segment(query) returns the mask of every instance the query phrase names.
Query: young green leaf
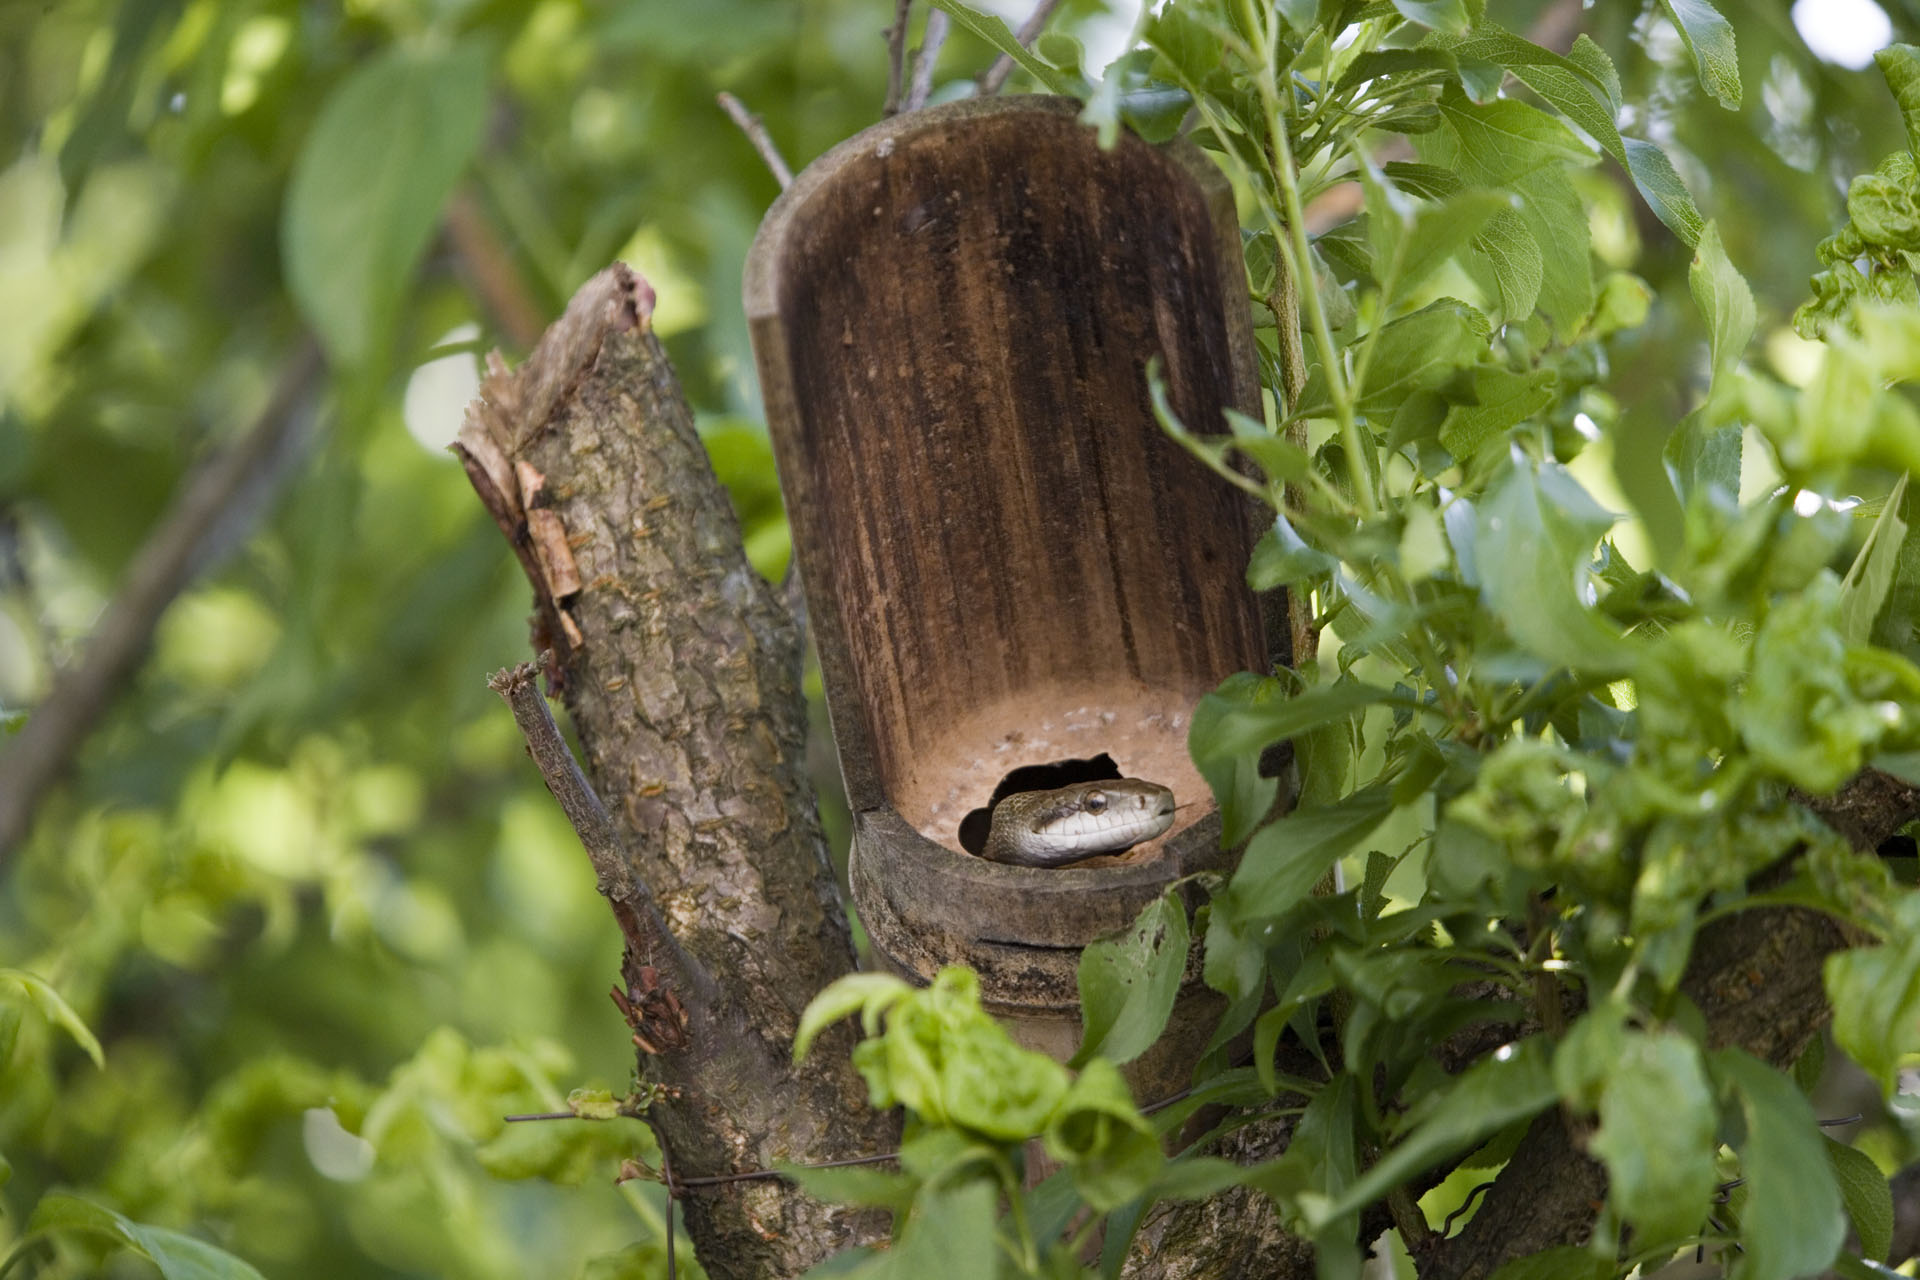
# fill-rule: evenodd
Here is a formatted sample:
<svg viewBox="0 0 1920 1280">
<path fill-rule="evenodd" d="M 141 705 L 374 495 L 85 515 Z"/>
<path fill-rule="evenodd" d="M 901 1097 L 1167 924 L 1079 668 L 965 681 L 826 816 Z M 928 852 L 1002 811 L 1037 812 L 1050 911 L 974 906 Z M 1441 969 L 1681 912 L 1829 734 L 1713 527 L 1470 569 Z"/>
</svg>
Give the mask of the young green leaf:
<svg viewBox="0 0 1920 1280">
<path fill-rule="evenodd" d="M 358 367 L 378 358 L 414 268 L 439 219 L 442 205 L 479 145 L 487 104 L 488 53 L 479 43 L 463 43 L 443 53 L 419 54 L 393 49 L 363 63 L 331 92 L 293 165 L 283 216 L 281 242 L 289 290 L 335 361 Z"/>
<path fill-rule="evenodd" d="M 1601 670 L 1622 669 L 1629 652 L 1617 630 L 1590 606 L 1590 565 L 1598 539 L 1614 521 L 1564 469 L 1554 464 L 1535 465 L 1516 455 L 1477 509 L 1476 558 L 1487 603 L 1521 645 L 1552 664 Z"/>
<path fill-rule="evenodd" d="M 1324 808 L 1297 811 L 1259 831 L 1250 843 L 1231 881 L 1227 896 L 1232 915 L 1241 920 L 1252 920 L 1279 915 L 1307 897 L 1340 857 L 1381 823 L 1393 809 L 1391 788 L 1378 782 Z M 1215 915 L 1220 916 L 1223 904 L 1216 900 Z"/>
<path fill-rule="evenodd" d="M 1894 1222 L 1894 1212 L 1889 1180 L 1870 1156 L 1854 1148 L 1826 1138 L 1825 1149 L 1850 1222 L 1859 1241 L 1862 1255 L 1875 1260 L 1885 1259 L 1890 1248 Z"/>
<path fill-rule="evenodd" d="M 1908 138 L 1910 151 L 1920 152 L 1920 48 L 1896 42 L 1874 53 L 1874 60 L 1899 106 Z"/>
<path fill-rule="evenodd" d="M 1083 950 L 1077 974 L 1084 1028 L 1081 1046 L 1070 1065 L 1079 1067 L 1096 1055 L 1119 1064 L 1135 1058 L 1157 1039 L 1173 1008 L 1186 963 L 1190 937 L 1185 906 L 1178 892 L 1171 890 L 1148 904 L 1125 933 L 1092 943 Z"/>
<path fill-rule="evenodd" d="M 1789 1280 L 1818 1273 L 1832 1263 L 1846 1236 L 1840 1191 L 1810 1104 L 1784 1075 L 1739 1049 L 1726 1049 L 1713 1055 L 1714 1074 L 1733 1095 L 1744 1116 L 1745 1139 L 1735 1144 L 1740 1155 L 1746 1201 L 1740 1218 L 1742 1250 L 1729 1273 L 1731 1280 Z"/>
<path fill-rule="evenodd" d="M 1599 1104 L 1600 1126 L 1590 1146 L 1607 1167 L 1610 1203 L 1634 1226 L 1636 1242 L 1649 1246 L 1682 1239 L 1701 1229 L 1716 1183 L 1713 1140 L 1719 1114 L 1696 1044 L 1680 1034 L 1627 1032 L 1621 1039 L 1619 1054 L 1607 1067 Z"/>
<path fill-rule="evenodd" d="M 244 1261 L 204 1241 L 167 1229 L 138 1223 L 110 1209 L 66 1192 L 51 1192 L 42 1197 L 28 1225 L 32 1232 L 80 1231 L 113 1237 L 128 1249 L 153 1262 L 164 1280 L 264 1280 L 260 1272 Z"/>
<path fill-rule="evenodd" d="M 1482 450 L 1503 437 L 1508 430 L 1545 409 L 1555 398 L 1558 375 L 1553 369 L 1540 369 L 1518 374 L 1495 366 L 1474 367 L 1471 377 L 1472 401 L 1452 404 L 1439 430 L 1439 441 L 1456 460 L 1468 463 Z"/>
<path fill-rule="evenodd" d="M 1279 779 L 1260 775 L 1260 750 L 1221 751 L 1214 746 L 1223 720 L 1234 708 L 1284 700 L 1287 696 L 1278 680 L 1245 672 L 1231 676 L 1214 692 L 1203 696 L 1193 711 L 1189 729 L 1188 748 L 1197 769 L 1208 784 L 1222 818 L 1221 847 L 1233 848 L 1246 839 L 1269 812 L 1278 791 Z"/>
<path fill-rule="evenodd" d="M 1889 596 L 1909 530 L 1900 514 L 1909 478 L 1904 472 L 1896 483 L 1841 585 L 1840 612 L 1841 633 L 1848 644 L 1858 645 L 1868 643 L 1874 624 Z"/>
<path fill-rule="evenodd" d="M 1394 8 L 1408 20 L 1423 26 L 1450 33 L 1464 32 L 1470 24 L 1470 17 L 1462 0 L 1392 0 Z"/>
<path fill-rule="evenodd" d="M 1661 0 L 1661 6 L 1678 30 L 1695 61 L 1700 84 L 1725 108 L 1736 111 L 1741 106 L 1742 94 L 1734 32 L 1727 20 L 1706 0 Z"/>
<path fill-rule="evenodd" d="M 1657 217 L 1688 246 L 1695 245 L 1704 226 L 1704 220 L 1669 158 L 1657 145 L 1641 139 L 1624 138 L 1628 168 L 1637 188 Z"/>
<path fill-rule="evenodd" d="M 914 988 L 903 980 L 890 974 L 875 972 L 846 974 L 818 993 L 805 1009 L 795 1036 L 793 1056 L 796 1063 L 804 1059 L 818 1035 L 828 1026 L 857 1011 L 862 1012 L 866 1035 L 877 1032 L 879 1015 L 913 993 Z"/>
<path fill-rule="evenodd" d="M 866 1280 L 917 1280 L 936 1275 L 957 1280 L 996 1280 L 1000 1273 L 999 1252 L 994 1229 L 999 1190 L 991 1181 L 971 1180 L 955 1186 L 928 1189 L 920 1194 L 898 1244 L 879 1256 L 878 1264 L 858 1273 Z"/>
<path fill-rule="evenodd" d="M 1891 1093 L 1902 1056 L 1920 1051 L 1920 934 L 1906 932 L 1879 946 L 1849 949 L 1828 957 L 1824 967 L 1824 981 L 1833 1010 L 1832 1034 L 1841 1049 Z"/>
<path fill-rule="evenodd" d="M 104 1068 L 104 1054 L 98 1039 L 61 995 L 52 986 L 36 975 L 21 969 L 0 968 L 0 988 L 9 985 L 21 992 L 29 1003 L 52 1023 L 66 1031 L 99 1068 Z"/>
<path fill-rule="evenodd" d="M 1088 1061 L 1056 1110 L 1043 1137 L 1048 1154 L 1072 1170 L 1075 1187 L 1085 1202 L 1099 1212 L 1109 1212 L 1139 1197 L 1166 1163 L 1155 1129 L 1138 1110 L 1117 1068 L 1103 1057 Z"/>
<path fill-rule="evenodd" d="M 1697 243 L 1689 272 L 1689 285 L 1696 303 L 1708 324 L 1711 346 L 1713 390 L 1725 396 L 1731 375 L 1754 332 L 1757 318 L 1751 289 L 1726 256 L 1716 224 L 1707 222 Z"/>
<path fill-rule="evenodd" d="M 957 0 L 930 0 L 935 5 L 950 15 L 955 24 L 1012 59 L 1015 64 L 1032 75 L 1051 92 L 1074 97 L 1076 86 L 1072 80 L 1044 61 L 1019 42 L 1004 21 L 989 14 L 983 13 Z"/>
<path fill-rule="evenodd" d="M 1610 1260 L 1595 1255 L 1591 1250 L 1572 1246 L 1559 1246 L 1537 1254 L 1508 1262 L 1494 1273 L 1490 1280 L 1611 1280 L 1615 1273 L 1615 1268 Z"/>
<path fill-rule="evenodd" d="M 1448 1156 L 1467 1151 L 1508 1124 L 1534 1114 L 1553 1103 L 1557 1095 L 1544 1043 L 1536 1037 L 1497 1051 L 1452 1080 L 1431 1109 L 1397 1145 L 1386 1152 L 1340 1196 L 1313 1210 L 1311 1219 L 1322 1224 L 1371 1203 L 1407 1179 Z"/>
</svg>

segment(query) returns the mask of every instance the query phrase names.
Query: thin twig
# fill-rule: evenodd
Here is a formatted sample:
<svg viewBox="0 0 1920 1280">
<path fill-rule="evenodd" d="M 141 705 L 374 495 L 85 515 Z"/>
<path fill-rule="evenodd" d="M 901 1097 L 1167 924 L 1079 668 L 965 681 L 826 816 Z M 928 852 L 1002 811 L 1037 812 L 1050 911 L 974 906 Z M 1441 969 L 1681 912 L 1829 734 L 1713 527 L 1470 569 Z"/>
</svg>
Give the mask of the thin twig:
<svg viewBox="0 0 1920 1280">
<path fill-rule="evenodd" d="M 905 68 L 907 29 L 913 0 L 896 0 L 894 21 L 886 30 L 889 61 L 889 77 L 887 94 L 883 106 L 883 116 L 890 117 L 898 113 L 905 88 Z"/>
<path fill-rule="evenodd" d="M 464 186 L 456 190 L 446 205 L 443 221 L 449 245 L 480 304 L 510 344 L 521 351 L 530 351 L 544 330 L 550 317 L 533 293 L 509 249 L 483 211 L 471 188 Z"/>
<path fill-rule="evenodd" d="M 583 1119 L 577 1113 L 570 1111 L 510 1114 L 503 1117 L 503 1121 L 509 1123 L 539 1121 L 552 1121 L 570 1119 Z"/>
<path fill-rule="evenodd" d="M 701 1177 L 677 1179 L 673 1185 L 683 1189 L 695 1189 L 719 1186 L 746 1181 L 789 1178 L 789 1171 L 777 1169 L 757 1169 L 744 1172 Z M 894 1161 L 900 1157 L 898 1151 L 871 1155 L 790 1166 L 796 1170 L 813 1170 L 849 1167 Z"/>
<path fill-rule="evenodd" d="M 751 114 L 740 100 L 730 93 L 722 91 L 716 95 L 718 102 L 745 134 L 769 168 L 783 191 L 794 181 L 792 172 L 768 134 L 760 117 Z"/>
<path fill-rule="evenodd" d="M 1044 29 L 1061 0 L 1038 0 L 1036 6 L 1016 33 L 1016 40 L 1024 47 L 1030 47 Z M 978 96 L 990 96 L 999 93 L 1015 66 L 1012 56 L 1002 53 L 975 82 Z"/>
<path fill-rule="evenodd" d="M 921 46 L 916 53 L 911 87 L 904 106 L 907 111 L 917 110 L 925 106 L 932 92 L 934 72 L 939 53 L 948 35 L 950 27 L 948 14 L 944 10 L 934 9 L 928 16 Z"/>
<path fill-rule="evenodd" d="M 119 591 L 104 610 L 78 661 L 58 674 L 49 695 L 32 712 L 0 762 L 0 859 L 26 838 L 39 802 L 64 772 L 81 745 L 146 652 L 162 613 L 210 561 L 212 549 L 235 544 L 267 509 L 266 499 L 287 467 L 310 419 L 310 406 L 325 371 L 319 345 L 308 336 L 284 368 L 266 407 L 243 438 L 192 472 L 183 482 L 172 504 L 138 551 Z"/>
<path fill-rule="evenodd" d="M 525 663 L 493 674 L 488 685 L 508 703 L 536 765 L 582 843 L 595 870 L 599 890 L 621 913 L 630 944 L 655 961 L 670 990 L 677 991 L 690 1008 L 713 1009 L 718 1001 L 712 977 L 680 946 L 666 925 L 648 888 L 637 878 L 614 821 L 584 775 L 561 734 L 537 682 L 537 666 Z"/>
</svg>

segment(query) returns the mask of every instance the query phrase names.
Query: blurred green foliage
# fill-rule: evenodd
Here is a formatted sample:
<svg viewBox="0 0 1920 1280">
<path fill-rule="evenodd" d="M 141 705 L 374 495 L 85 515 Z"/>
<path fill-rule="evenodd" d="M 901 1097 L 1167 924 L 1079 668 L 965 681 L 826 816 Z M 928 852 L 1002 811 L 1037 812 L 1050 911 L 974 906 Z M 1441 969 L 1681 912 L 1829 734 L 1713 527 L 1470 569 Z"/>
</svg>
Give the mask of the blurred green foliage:
<svg viewBox="0 0 1920 1280">
<path fill-rule="evenodd" d="M 632 1052 L 604 994 L 619 946 L 584 863 L 483 676 L 526 655 L 527 587 L 443 446 L 473 383 L 475 350 L 511 346 L 475 290 L 474 264 L 439 231 L 448 195 L 470 202 L 545 317 L 612 257 L 633 261 L 660 292 L 656 320 L 739 508 L 756 566 L 777 574 L 788 554 L 739 305 L 739 268 L 775 182 L 712 99 L 723 88 L 745 98 L 795 167 L 878 116 L 891 0 L 354 1 L 338 7 L 281 0 L 51 0 L 0 7 L 0 733 L 74 653 L 191 465 L 247 426 L 312 321 L 336 364 L 264 524 L 217 536 L 206 577 L 165 616 L 153 654 L 0 876 L 0 1257 L 39 1225 L 93 1215 L 91 1229 L 51 1234 L 28 1261 L 47 1277 L 99 1274 L 105 1250 L 166 1251 L 154 1229 L 195 1232 L 277 1276 L 657 1276 L 663 1270 L 657 1190 L 610 1181 L 622 1157 L 651 1155 L 643 1127 L 629 1120 L 503 1125 L 503 1114 L 560 1109 L 575 1085 L 625 1092 Z M 1789 383 L 1805 375 L 1804 346 L 1784 325 L 1815 265 L 1812 247 L 1845 220 L 1845 181 L 1902 145 L 1901 122 L 1876 76 L 1821 65 L 1798 41 L 1781 1 L 1740 14 L 1738 113 L 1704 93 L 1686 42 L 1636 4 L 1595 6 L 1585 28 L 1613 57 L 1639 133 L 1658 139 L 1757 294 L 1760 351 Z M 1706 379 L 1686 248 L 1604 171 L 1572 173 L 1600 266 L 1647 282 L 1599 274 L 1620 332 L 1554 427 L 1618 396 L 1676 416 Z M 960 30 L 941 59 L 940 94 L 960 93 L 991 50 Z M 1064 32 L 1126 31 L 1131 7 L 1073 0 L 1057 20 Z M 1493 15 L 1523 31 L 1546 5 L 1494 0 Z M 1904 39 L 1920 35 L 1920 4 L 1888 6 Z M 1893 1125 L 1876 1150 L 1904 1161 L 1914 1139 Z M 1051 42 L 1055 68 L 1079 58 L 1079 45 Z"/>
</svg>

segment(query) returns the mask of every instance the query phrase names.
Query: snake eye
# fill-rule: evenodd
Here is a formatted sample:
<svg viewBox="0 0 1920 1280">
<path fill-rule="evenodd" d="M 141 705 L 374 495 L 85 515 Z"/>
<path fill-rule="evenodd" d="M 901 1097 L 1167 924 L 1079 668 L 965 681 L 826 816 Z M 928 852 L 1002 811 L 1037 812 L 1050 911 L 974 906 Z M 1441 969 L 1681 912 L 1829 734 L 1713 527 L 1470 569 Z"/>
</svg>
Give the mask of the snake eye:
<svg viewBox="0 0 1920 1280">
<path fill-rule="evenodd" d="M 1083 807 L 1087 812 L 1098 813 L 1104 811 L 1108 803 L 1106 795 L 1102 792 L 1095 791 L 1088 794 L 1083 801 Z"/>
</svg>

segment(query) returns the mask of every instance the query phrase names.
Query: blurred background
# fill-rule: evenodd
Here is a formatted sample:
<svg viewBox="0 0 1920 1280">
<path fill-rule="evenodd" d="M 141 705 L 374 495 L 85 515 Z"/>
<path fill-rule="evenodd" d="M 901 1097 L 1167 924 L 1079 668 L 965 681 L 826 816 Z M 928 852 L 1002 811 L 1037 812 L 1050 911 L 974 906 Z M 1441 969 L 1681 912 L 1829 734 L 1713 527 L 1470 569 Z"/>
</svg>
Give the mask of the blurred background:
<svg viewBox="0 0 1920 1280">
<path fill-rule="evenodd" d="M 739 303 L 740 265 L 777 183 L 713 95 L 737 93 L 795 168 L 881 115 L 894 0 L 350 0 L 14 0 L 0 4 L 0 753 L 7 748 L 129 583 L 141 584 L 203 461 L 243 442 L 254 465 L 198 527 L 182 558 L 194 575 L 84 738 L 16 848 L 0 851 L 0 1258 L 46 1191 L 65 1186 L 140 1221 L 196 1230 L 276 1277 L 615 1277 L 663 1275 L 658 1188 L 612 1180 L 620 1160 L 652 1153 L 637 1122 L 502 1125 L 503 1114 L 553 1109 L 576 1087 L 626 1090 L 633 1052 L 607 994 L 620 942 L 570 830 L 547 796 L 486 674 L 529 656 L 527 585 L 447 448 L 490 348 L 517 360 L 578 285 L 615 257 L 637 266 L 659 293 L 656 318 L 762 573 L 781 574 L 789 551 Z M 1491 2 L 1513 30 L 1587 30 L 1620 65 L 1635 129 L 1666 147 L 1758 294 L 1764 318 L 1752 358 L 1799 382 L 1813 357 L 1787 326 L 1851 177 L 1906 141 L 1870 53 L 1891 39 L 1920 39 L 1920 0 L 1756 0 L 1722 5 L 1737 29 L 1746 101 L 1736 114 L 1703 97 L 1677 34 L 1641 5 Z M 1588 173 L 1597 254 L 1652 287 L 1647 325 L 1613 344 L 1611 372 L 1680 415 L 1705 374 L 1682 248 L 1604 167 Z M 1124 48 L 1139 8 L 1130 0 L 1066 0 L 1053 27 L 1078 39 L 1092 75 Z M 956 31 L 937 59 L 933 100 L 968 94 L 990 51 Z M 46 1276 L 147 1273 L 65 1239 L 29 1259 Z M 1887 1121 L 1860 1139 L 1890 1169 L 1914 1156 L 1909 1130 Z M 837 835 L 846 826 L 824 738 L 816 770 Z M 990 0 L 1017 27 L 1033 0 Z"/>
</svg>

